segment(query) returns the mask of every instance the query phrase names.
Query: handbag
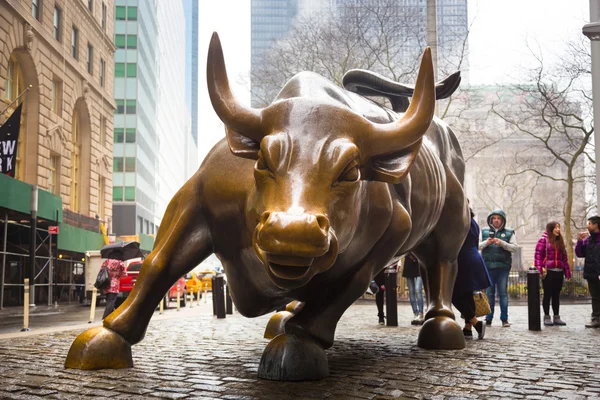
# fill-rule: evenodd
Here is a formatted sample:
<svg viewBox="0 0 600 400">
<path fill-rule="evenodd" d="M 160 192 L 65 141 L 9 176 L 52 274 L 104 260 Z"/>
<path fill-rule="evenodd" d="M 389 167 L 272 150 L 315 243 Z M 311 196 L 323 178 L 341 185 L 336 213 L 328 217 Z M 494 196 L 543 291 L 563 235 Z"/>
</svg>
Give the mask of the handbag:
<svg viewBox="0 0 600 400">
<path fill-rule="evenodd" d="M 374 280 L 370 282 L 369 287 L 367 290 L 367 293 L 370 294 L 374 295 L 380 290 L 378 285 Z"/>
<path fill-rule="evenodd" d="M 491 313 L 491 309 L 489 304 L 488 299 L 485 293 L 480 291 L 478 291 L 473 293 L 473 298 L 475 305 L 475 317 L 482 317 L 487 315 Z"/>
<path fill-rule="evenodd" d="M 95 282 L 94 285 L 97 289 L 102 290 L 106 288 L 110 285 L 110 281 L 111 281 L 108 269 L 106 265 L 103 265 L 100 270 L 98 274 Z"/>
</svg>

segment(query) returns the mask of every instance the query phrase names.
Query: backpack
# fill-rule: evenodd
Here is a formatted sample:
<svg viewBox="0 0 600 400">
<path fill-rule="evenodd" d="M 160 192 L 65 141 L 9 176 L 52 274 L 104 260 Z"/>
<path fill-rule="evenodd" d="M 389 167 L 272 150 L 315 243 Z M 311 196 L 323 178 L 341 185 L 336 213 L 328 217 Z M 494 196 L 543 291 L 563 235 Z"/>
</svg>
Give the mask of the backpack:
<svg viewBox="0 0 600 400">
<path fill-rule="evenodd" d="M 107 288 L 110 284 L 111 279 L 109 273 L 108 269 L 106 265 L 103 265 L 100 270 L 98 274 L 95 282 L 94 285 L 97 289 L 102 290 Z"/>
</svg>

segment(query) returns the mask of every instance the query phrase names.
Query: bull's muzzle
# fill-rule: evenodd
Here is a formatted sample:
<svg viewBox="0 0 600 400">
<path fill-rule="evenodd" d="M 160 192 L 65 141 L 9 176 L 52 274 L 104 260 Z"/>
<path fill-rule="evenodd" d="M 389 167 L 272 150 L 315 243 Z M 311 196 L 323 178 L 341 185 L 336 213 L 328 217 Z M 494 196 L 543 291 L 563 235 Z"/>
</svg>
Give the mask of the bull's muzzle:
<svg viewBox="0 0 600 400">
<path fill-rule="evenodd" d="M 288 282 L 293 286 L 297 286 L 302 281 L 307 281 L 316 274 L 330 267 L 332 263 L 331 250 L 332 241 L 337 243 L 331 231 L 328 218 L 322 214 L 305 214 L 296 215 L 283 212 L 266 212 L 261 215 L 260 221 L 256 229 L 255 246 L 265 265 L 268 274 L 282 287 L 281 282 Z M 333 261 L 337 255 L 337 245 L 335 245 L 335 253 Z"/>
</svg>

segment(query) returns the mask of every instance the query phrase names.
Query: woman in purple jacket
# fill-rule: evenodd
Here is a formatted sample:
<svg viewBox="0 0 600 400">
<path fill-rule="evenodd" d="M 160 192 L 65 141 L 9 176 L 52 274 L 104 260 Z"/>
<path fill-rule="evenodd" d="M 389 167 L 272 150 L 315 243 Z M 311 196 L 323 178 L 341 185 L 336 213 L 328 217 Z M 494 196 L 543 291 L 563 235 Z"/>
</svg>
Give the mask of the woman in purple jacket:
<svg viewBox="0 0 600 400">
<path fill-rule="evenodd" d="M 535 265 L 542 277 L 544 293 L 543 299 L 544 321 L 544 325 L 548 326 L 557 325 L 567 325 L 559 316 L 559 296 L 562 289 L 564 277 L 569 281 L 571 277 L 571 273 L 564 241 L 560 228 L 560 224 L 556 221 L 552 221 L 547 224 L 546 229 L 536 245 L 535 252 Z M 554 316 L 553 321 L 549 314 L 550 300 L 552 300 L 552 307 Z"/>
</svg>

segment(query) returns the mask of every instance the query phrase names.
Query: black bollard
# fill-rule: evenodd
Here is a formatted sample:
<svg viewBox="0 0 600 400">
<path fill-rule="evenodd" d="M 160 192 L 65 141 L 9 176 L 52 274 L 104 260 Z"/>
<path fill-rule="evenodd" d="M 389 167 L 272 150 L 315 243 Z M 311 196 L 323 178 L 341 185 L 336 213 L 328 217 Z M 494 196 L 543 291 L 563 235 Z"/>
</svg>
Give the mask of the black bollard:
<svg viewBox="0 0 600 400">
<path fill-rule="evenodd" d="M 232 299 L 229 292 L 229 285 L 227 284 L 225 285 L 226 293 L 226 314 L 232 314 Z"/>
<path fill-rule="evenodd" d="M 212 286 L 213 308 L 214 314 L 220 319 L 226 317 L 225 308 L 224 283 L 223 275 L 218 275 L 212 278 Z"/>
<path fill-rule="evenodd" d="M 396 263 L 395 265 L 390 266 L 385 269 L 385 281 L 386 303 L 387 326 L 398 326 L 397 291 L 396 293 L 397 285 L 397 272 Z"/>
<path fill-rule="evenodd" d="M 540 275 L 538 271 L 535 267 L 531 267 L 528 271 L 527 278 L 528 300 L 528 308 L 529 330 L 537 331 L 541 330 L 540 311 Z"/>
</svg>

